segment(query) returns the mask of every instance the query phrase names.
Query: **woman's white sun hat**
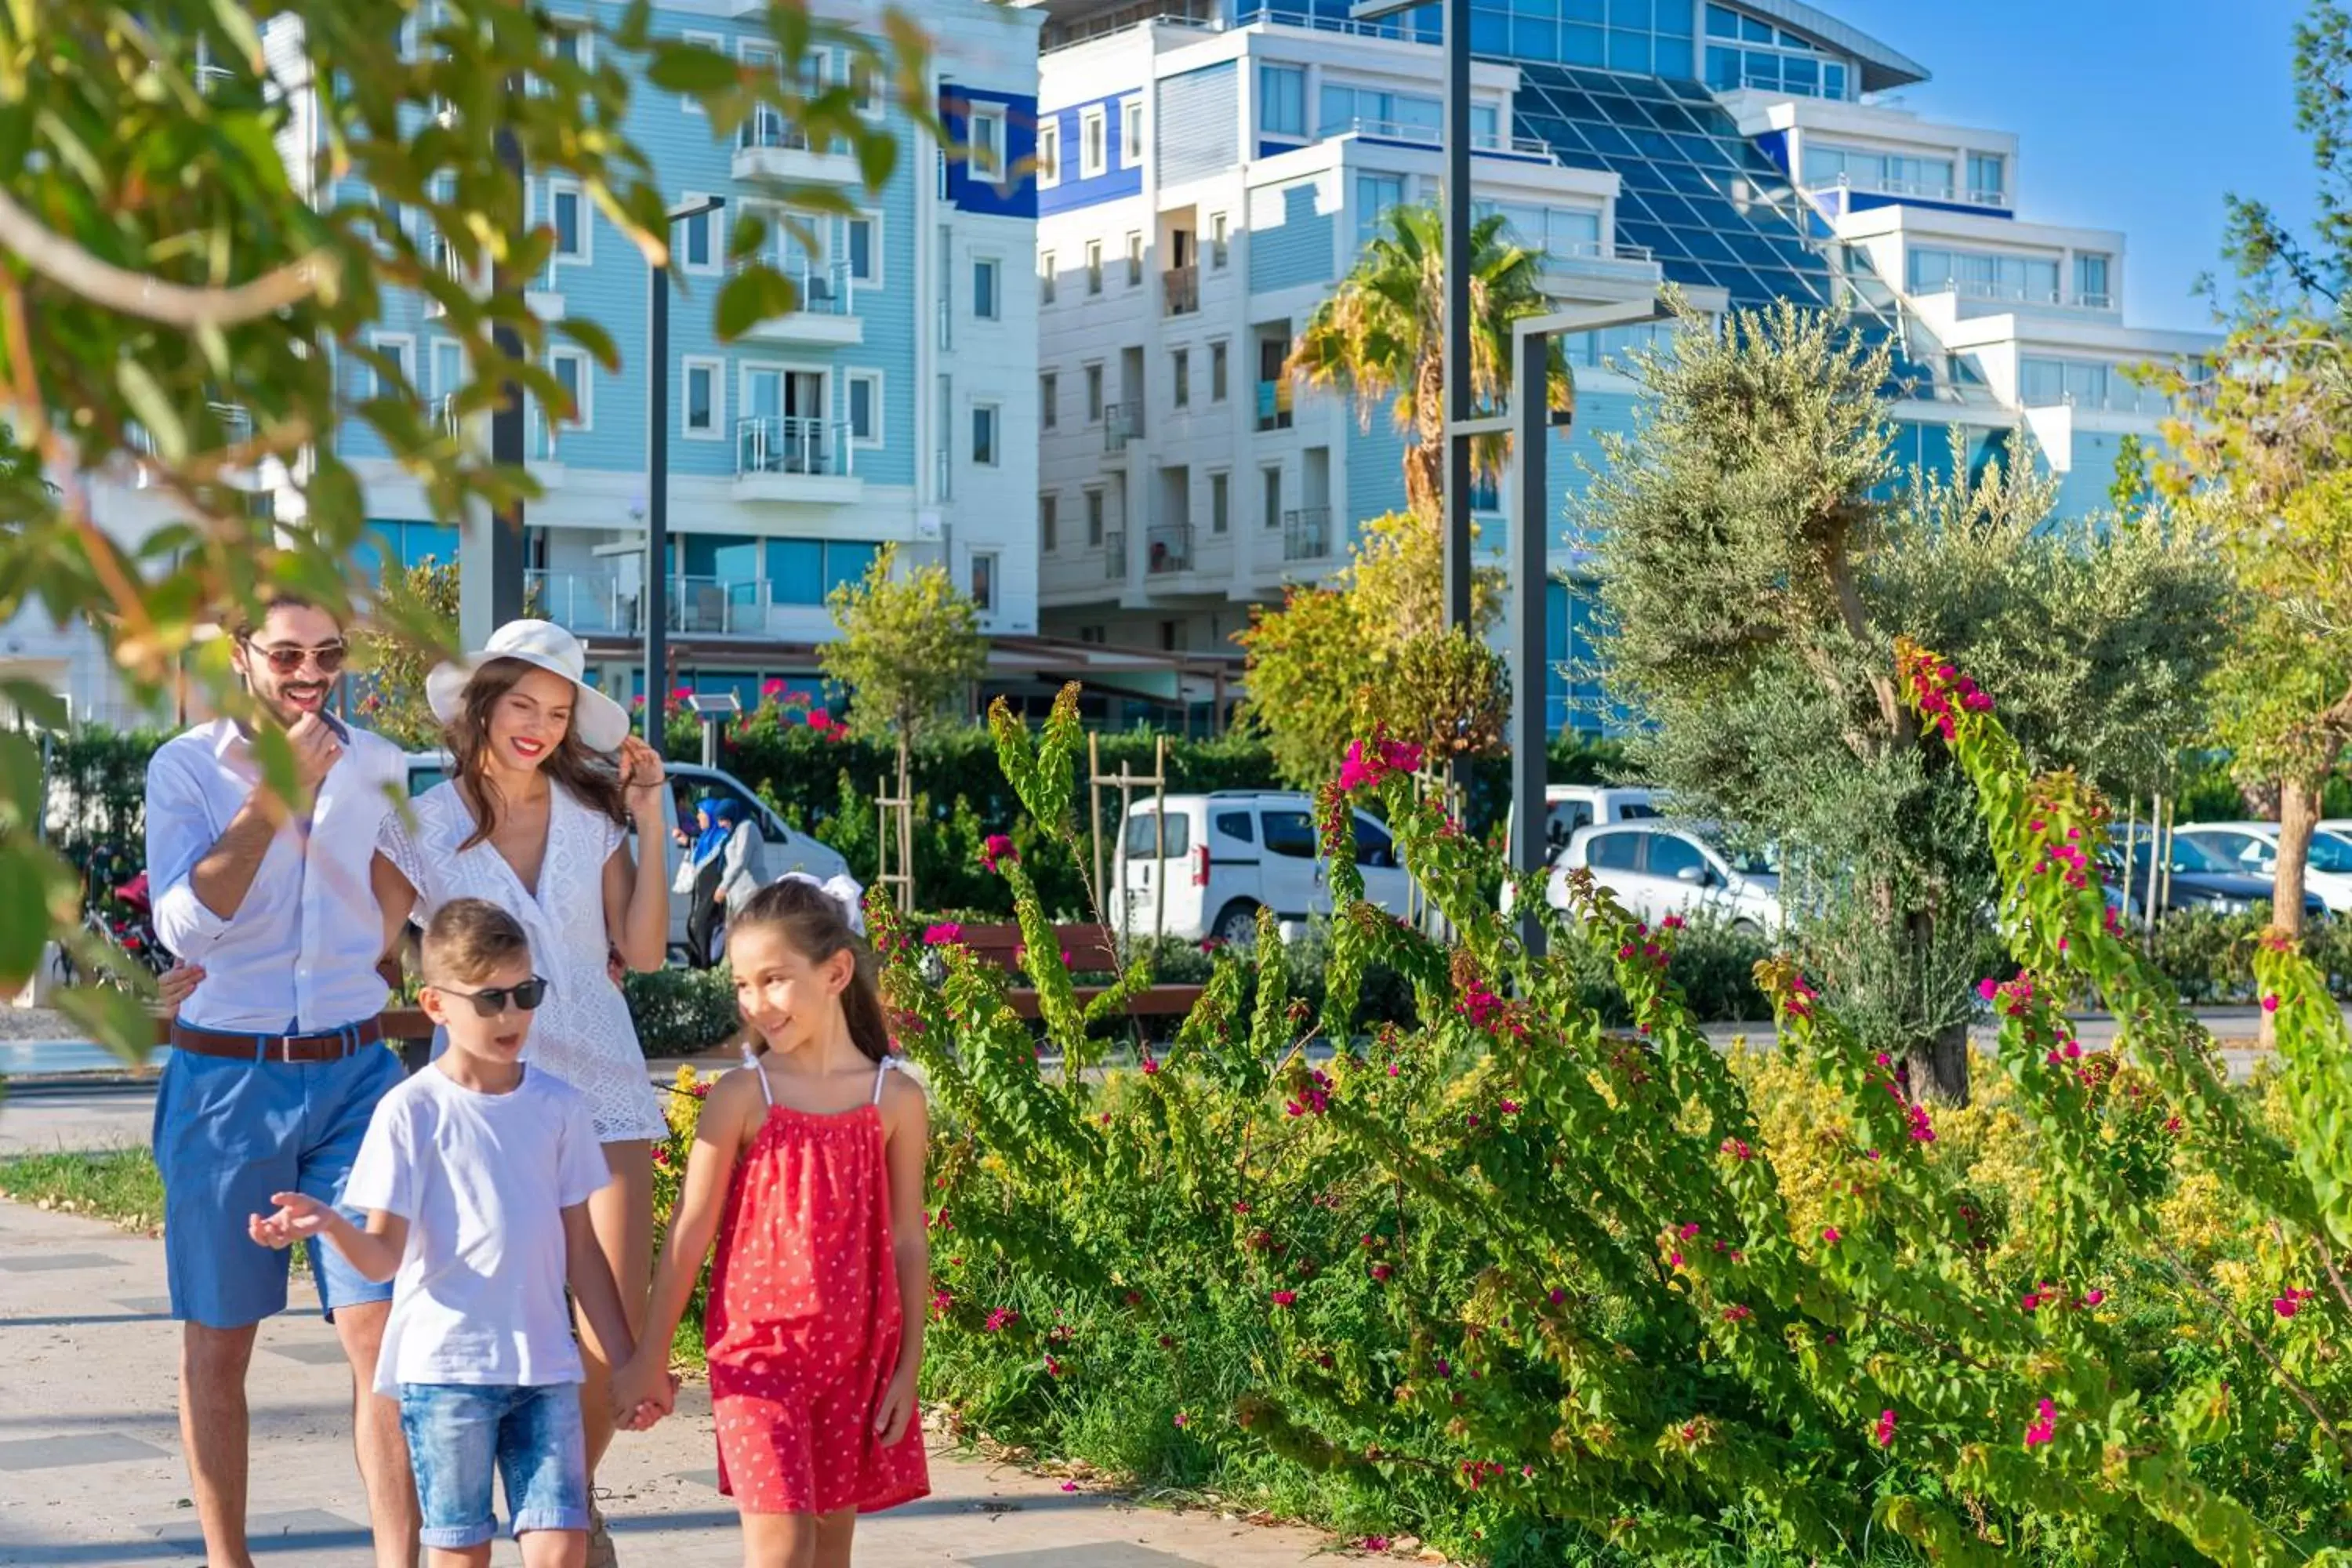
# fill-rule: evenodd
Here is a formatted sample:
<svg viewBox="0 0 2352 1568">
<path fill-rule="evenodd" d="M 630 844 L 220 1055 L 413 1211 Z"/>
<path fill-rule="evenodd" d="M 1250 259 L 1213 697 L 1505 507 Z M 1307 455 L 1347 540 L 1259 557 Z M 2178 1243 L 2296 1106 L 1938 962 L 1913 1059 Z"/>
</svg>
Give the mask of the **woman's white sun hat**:
<svg viewBox="0 0 2352 1568">
<path fill-rule="evenodd" d="M 568 679 L 579 693 L 572 719 L 572 731 L 592 752 L 617 752 L 632 730 L 629 716 L 621 705 L 586 683 L 584 652 L 576 637 L 557 625 L 540 619 L 517 619 L 494 631 L 486 647 L 457 663 L 444 663 L 427 675 L 425 695 L 433 714 L 445 724 L 453 722 L 463 708 L 466 689 L 476 673 L 486 665 L 500 659 L 518 660 Z"/>
</svg>

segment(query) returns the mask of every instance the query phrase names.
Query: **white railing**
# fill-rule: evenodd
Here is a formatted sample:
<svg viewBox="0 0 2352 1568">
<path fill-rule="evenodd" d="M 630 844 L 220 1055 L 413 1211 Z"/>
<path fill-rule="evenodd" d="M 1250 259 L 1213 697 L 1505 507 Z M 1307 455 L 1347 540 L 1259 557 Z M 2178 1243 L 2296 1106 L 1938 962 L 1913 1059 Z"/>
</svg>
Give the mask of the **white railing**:
<svg viewBox="0 0 2352 1568">
<path fill-rule="evenodd" d="M 1654 261 L 1654 254 L 1649 247 L 1625 242 L 1592 239 L 1526 247 L 1549 258 L 1562 260 L 1612 260 L 1645 263 Z"/>
<path fill-rule="evenodd" d="M 1444 127 L 1360 117 L 1323 124 L 1318 137 L 1323 139 L 1349 135 L 1434 147 L 1443 145 Z M 1474 133 L 1472 144 L 1475 151 L 1535 159 L 1556 164 L 1560 161 L 1552 146 L 1539 139 L 1505 136 L 1498 132 Z"/>
<path fill-rule="evenodd" d="M 1911 292 L 1920 295 L 1948 293 L 1966 299 L 2101 310 L 2111 309 L 2111 296 L 2101 293 L 2080 293 L 2070 299 L 2063 290 L 2047 290 L 1983 279 L 1948 279 L 1938 281 L 1916 283 Z"/>
<path fill-rule="evenodd" d="M 811 150 L 811 141 L 804 129 L 789 121 L 772 105 L 759 105 L 739 130 L 738 150 L 770 149 L 804 152 Z"/>
<path fill-rule="evenodd" d="M 1841 174 L 1833 180 L 1809 182 L 1804 187 L 1810 194 L 1832 190 L 1913 197 L 1921 199 L 1951 202 L 1958 199 L 1955 187 L 1949 184 L 1937 185 L 1889 178 L 1855 178 L 1850 174 Z"/>
<path fill-rule="evenodd" d="M 821 418 L 803 416 L 772 416 L 739 419 L 736 423 L 737 477 L 740 479 L 773 476 L 835 477 L 852 473 L 851 449 L 846 421 L 828 422 Z"/>
<path fill-rule="evenodd" d="M 564 431 L 563 426 L 551 417 L 545 409 L 533 407 L 530 446 L 528 449 L 529 460 L 545 463 L 560 463 L 562 459 L 560 443 Z"/>
<path fill-rule="evenodd" d="M 431 405 L 431 416 L 435 426 L 446 435 L 457 436 L 462 434 L 462 421 L 456 409 L 457 398 L 456 394 L 446 394 L 433 399 Z"/>
<path fill-rule="evenodd" d="M 793 283 L 799 300 L 796 314 L 828 316 L 854 315 L 854 277 L 848 261 L 826 263 L 795 251 L 771 259 L 777 271 Z"/>
</svg>

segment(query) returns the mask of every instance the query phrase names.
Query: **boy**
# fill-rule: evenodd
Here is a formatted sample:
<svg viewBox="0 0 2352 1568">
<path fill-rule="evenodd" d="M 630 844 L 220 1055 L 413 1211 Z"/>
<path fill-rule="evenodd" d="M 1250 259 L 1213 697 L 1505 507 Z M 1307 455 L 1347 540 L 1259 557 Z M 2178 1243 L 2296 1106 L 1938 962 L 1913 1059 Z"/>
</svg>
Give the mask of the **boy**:
<svg viewBox="0 0 2352 1568">
<path fill-rule="evenodd" d="M 421 1006 L 447 1034 L 446 1053 L 384 1097 L 369 1127 L 345 1187 L 344 1204 L 368 1215 L 364 1230 L 307 1194 L 278 1193 L 278 1212 L 248 1220 L 254 1240 L 279 1247 L 320 1235 L 369 1279 L 397 1279 L 375 1378 L 377 1391 L 398 1398 L 432 1568 L 484 1568 L 491 1559 L 493 1469 L 501 1477 L 526 1568 L 575 1568 L 584 1561 L 590 1507 L 577 1385 L 583 1374 L 563 1299 L 567 1280 L 601 1342 L 627 1352 L 631 1341 L 617 1287 L 591 1231 L 585 1201 L 611 1179 L 585 1098 L 548 1074 L 529 1071 L 519 1057 L 547 983 L 533 974 L 528 939 L 513 917 L 482 900 L 459 900 L 444 906 L 423 934 Z M 646 1425 L 658 1407 L 642 1406 L 621 1424 Z"/>
</svg>

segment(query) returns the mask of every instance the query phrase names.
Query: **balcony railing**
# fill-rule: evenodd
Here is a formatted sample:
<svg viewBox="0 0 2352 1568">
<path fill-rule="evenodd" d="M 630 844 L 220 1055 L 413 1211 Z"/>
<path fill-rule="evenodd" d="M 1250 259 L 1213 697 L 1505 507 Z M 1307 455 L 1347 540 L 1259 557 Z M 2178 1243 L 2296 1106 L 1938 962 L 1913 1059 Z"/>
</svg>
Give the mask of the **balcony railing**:
<svg viewBox="0 0 2352 1568">
<path fill-rule="evenodd" d="M 809 257 L 793 247 L 782 254 L 765 258 L 776 270 L 793 283 L 799 300 L 797 314 L 841 317 L 854 314 L 855 279 L 848 261 L 826 262 Z"/>
<path fill-rule="evenodd" d="M 1654 261 L 1655 258 L 1652 248 L 1635 243 L 1597 239 L 1570 240 L 1528 247 L 1549 259 L 1559 261 L 1591 260 L 1612 260 L 1643 263 Z"/>
<path fill-rule="evenodd" d="M 767 637 L 779 632 L 779 614 L 787 628 L 796 617 L 822 616 L 824 606 L 802 597 L 781 597 L 776 581 L 699 576 L 671 577 L 667 584 L 667 627 L 674 633 L 733 637 Z M 625 581 L 614 573 L 534 570 L 526 574 L 526 597 L 543 616 L 576 633 L 631 636 L 643 631 L 642 588 L 633 575 Z"/>
<path fill-rule="evenodd" d="M 1376 140 L 1405 142 L 1433 147 L 1443 144 L 1443 127 L 1360 117 L 1321 124 L 1318 137 L 1324 139 L 1351 134 Z M 1559 163 L 1558 154 L 1551 146 L 1541 139 L 1507 136 L 1498 132 L 1473 132 L 1472 144 L 1475 151 Z"/>
<path fill-rule="evenodd" d="M 1197 266 L 1190 265 L 1170 269 L 1162 274 L 1167 313 L 1171 316 L 1193 313 L 1199 310 L 1199 278 Z"/>
<path fill-rule="evenodd" d="M 1128 443 L 1142 435 L 1139 407 L 1130 403 L 1115 403 L 1105 405 L 1103 418 L 1104 449 L 1108 454 L 1123 452 Z"/>
<path fill-rule="evenodd" d="M 1287 562 L 1313 561 L 1328 558 L 1331 552 L 1330 529 L 1330 510 L 1327 505 L 1289 510 L 1283 514 L 1283 537 L 1284 559 Z"/>
<path fill-rule="evenodd" d="M 1147 538 L 1147 570 L 1150 574 L 1162 574 L 1191 571 L 1193 561 L 1192 542 L 1193 531 L 1189 522 L 1154 526 L 1150 530 Z"/>
<path fill-rule="evenodd" d="M 1286 377 L 1277 380 L 1261 381 L 1256 384 L 1256 429 L 1260 432 L 1291 428 L 1293 422 L 1291 382 Z"/>
<path fill-rule="evenodd" d="M 562 461 L 562 442 L 566 432 L 563 425 L 551 418 L 545 409 L 534 408 L 532 412 L 530 438 L 527 452 L 529 460 L 542 463 L 558 463 Z"/>
<path fill-rule="evenodd" d="M 462 434 L 462 420 L 456 409 L 457 396 L 453 394 L 445 394 L 432 400 L 431 414 L 433 424 L 442 434 L 452 437 Z"/>
<path fill-rule="evenodd" d="M 737 478 L 741 479 L 772 476 L 828 477 L 850 474 L 851 466 L 846 421 L 829 423 L 820 418 L 802 416 L 771 416 L 739 419 L 736 423 Z"/>
<path fill-rule="evenodd" d="M 1126 544 L 1125 531 L 1121 530 L 1110 530 L 1104 534 L 1106 580 L 1121 581 L 1127 576 Z"/>
<path fill-rule="evenodd" d="M 1949 293 L 1962 299 L 2099 310 L 2112 309 L 2112 296 L 2098 292 L 2081 292 L 2070 297 L 2061 289 L 2043 289 L 1993 280 L 1949 279 L 1939 280 L 1916 282 L 1911 292 L 1920 295 Z"/>
<path fill-rule="evenodd" d="M 738 133 L 738 150 L 770 149 L 803 152 L 812 150 L 811 139 L 804 129 L 788 120 L 772 106 L 761 106 L 744 121 Z"/>
</svg>

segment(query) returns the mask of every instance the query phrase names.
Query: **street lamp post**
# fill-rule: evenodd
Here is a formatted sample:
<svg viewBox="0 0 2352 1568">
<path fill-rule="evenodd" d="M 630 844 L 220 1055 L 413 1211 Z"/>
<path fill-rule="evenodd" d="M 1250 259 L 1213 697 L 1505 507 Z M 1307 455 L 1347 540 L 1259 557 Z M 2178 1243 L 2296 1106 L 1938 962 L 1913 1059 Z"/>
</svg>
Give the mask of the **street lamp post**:
<svg viewBox="0 0 2352 1568">
<path fill-rule="evenodd" d="M 645 586 L 640 613 L 644 616 L 644 739 L 658 752 L 663 747 L 667 708 L 668 563 L 667 486 L 669 406 L 669 280 L 667 258 L 650 268 L 648 442 Z M 725 206 L 725 198 L 713 195 L 667 214 L 668 226 L 718 211 Z"/>
<path fill-rule="evenodd" d="M 457 546 L 460 636 L 463 647 L 481 648 L 498 626 L 521 616 L 526 602 L 523 503 L 518 499 L 491 518 L 487 527 L 467 527 Z M 527 414 L 522 388 L 509 378 L 501 401 L 490 416 L 490 454 L 495 463 L 520 470 L 526 461 Z M 518 138 L 510 128 L 499 128 L 496 143 L 500 161 L 511 176 L 518 199 L 525 188 L 525 173 Z M 500 354 L 513 360 L 522 353 L 520 333 L 503 319 L 492 327 L 493 341 Z M 509 270 L 500 269 L 491 280 L 491 287 L 520 297 L 524 284 Z"/>
</svg>

